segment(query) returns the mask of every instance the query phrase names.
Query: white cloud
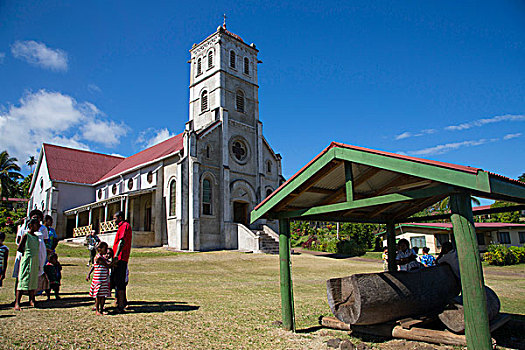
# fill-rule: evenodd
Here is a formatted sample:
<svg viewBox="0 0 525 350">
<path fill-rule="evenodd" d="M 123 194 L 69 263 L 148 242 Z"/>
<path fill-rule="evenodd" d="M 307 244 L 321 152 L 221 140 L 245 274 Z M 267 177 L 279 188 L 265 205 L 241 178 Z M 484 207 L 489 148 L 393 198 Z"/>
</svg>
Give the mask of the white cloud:
<svg viewBox="0 0 525 350">
<path fill-rule="evenodd" d="M 480 127 L 489 124 L 507 121 L 525 121 L 525 115 L 502 115 L 500 116 L 496 116 L 489 118 L 484 118 L 473 121 L 460 124 L 456 125 L 453 125 L 445 127 L 445 130 L 454 131 L 458 131 L 468 129 L 475 127 Z"/>
<path fill-rule="evenodd" d="M 0 52 L 0 64 L 3 64 L 4 62 L 4 61 L 6 54 L 2 52 Z"/>
<path fill-rule="evenodd" d="M 11 52 L 15 58 L 21 59 L 31 64 L 56 71 L 67 71 L 68 67 L 68 58 L 66 53 L 62 50 L 49 48 L 43 43 L 30 40 L 31 41 L 16 41 L 11 47 Z"/>
<path fill-rule="evenodd" d="M 88 84 L 88 86 L 87 87 L 90 92 L 94 93 L 98 93 L 102 92 L 101 88 L 95 84 Z"/>
<path fill-rule="evenodd" d="M 435 133 L 437 131 L 434 129 L 425 129 L 418 132 L 404 132 L 400 134 L 395 137 L 396 140 L 399 140 L 412 137 L 418 137 L 426 135 Z"/>
<path fill-rule="evenodd" d="M 176 135 L 170 133 L 167 128 L 157 129 L 150 128 L 141 132 L 138 137 L 137 142 L 139 144 L 143 147 L 147 148 L 166 140 Z"/>
<path fill-rule="evenodd" d="M 78 103 L 73 97 L 52 91 L 40 90 L 33 93 L 31 92 L 22 97 L 17 105 L 12 105 L 0 110 L 0 150 L 6 150 L 23 164 L 28 157 L 37 153 L 43 142 L 84 149 L 89 149 L 89 143 L 93 142 L 109 147 L 117 145 L 120 139 L 128 130 L 127 126 L 108 120 L 96 106 L 88 102 Z"/>
<path fill-rule="evenodd" d="M 425 156 L 437 154 L 442 154 L 454 150 L 465 147 L 469 147 L 483 145 L 483 144 L 495 142 L 499 140 L 498 138 L 493 138 L 491 139 L 484 139 L 463 141 L 438 145 L 431 147 L 413 151 L 404 152 L 404 154 L 412 155 L 417 156 Z"/>
<path fill-rule="evenodd" d="M 519 137 L 523 134 L 521 133 L 515 133 L 511 134 L 508 134 L 503 137 L 504 140 L 508 140 Z"/>
</svg>

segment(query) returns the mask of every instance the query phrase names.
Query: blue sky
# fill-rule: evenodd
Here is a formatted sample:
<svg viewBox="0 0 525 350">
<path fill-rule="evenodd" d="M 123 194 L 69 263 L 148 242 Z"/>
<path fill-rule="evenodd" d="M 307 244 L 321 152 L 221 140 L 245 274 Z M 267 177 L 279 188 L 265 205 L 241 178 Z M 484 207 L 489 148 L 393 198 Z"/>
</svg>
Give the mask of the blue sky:
<svg viewBox="0 0 525 350">
<path fill-rule="evenodd" d="M 525 171 L 525 3 L 521 1 L 477 2 L 438 1 L 345 1 L 337 2 L 301 1 L 185 2 L 91 1 L 87 2 L 41 1 L 0 1 L 0 147 L 25 161 L 30 154 L 36 154 L 42 141 L 86 148 L 96 151 L 129 155 L 164 137 L 181 132 L 188 117 L 189 49 L 214 31 L 222 22 L 222 13 L 228 14 L 228 28 L 249 43 L 254 42 L 260 51 L 259 80 L 260 117 L 264 124 L 265 136 L 276 151 L 282 154 L 284 175 L 290 176 L 333 140 L 361 146 L 478 167 L 515 178 Z"/>
</svg>

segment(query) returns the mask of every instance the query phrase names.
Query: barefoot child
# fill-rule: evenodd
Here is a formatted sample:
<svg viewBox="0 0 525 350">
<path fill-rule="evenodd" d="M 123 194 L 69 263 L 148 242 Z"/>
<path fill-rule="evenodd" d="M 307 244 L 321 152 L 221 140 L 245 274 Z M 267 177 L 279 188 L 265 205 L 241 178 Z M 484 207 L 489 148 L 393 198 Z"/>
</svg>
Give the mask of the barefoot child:
<svg viewBox="0 0 525 350">
<path fill-rule="evenodd" d="M 40 242 L 39 238 L 36 234 L 41 226 L 38 219 L 32 218 L 29 223 L 29 231 L 23 235 L 17 250 L 22 253 L 22 257 L 20 263 L 18 279 L 18 284 L 16 293 L 16 297 L 14 309 L 18 311 L 21 310 L 20 303 L 23 292 L 27 291 L 29 295 L 30 305 L 35 307 L 35 291 L 38 287 L 39 269 L 39 258 Z"/>
<path fill-rule="evenodd" d="M 107 253 L 108 246 L 106 242 L 100 242 L 97 247 L 97 254 L 94 260 L 94 273 L 90 290 L 90 296 L 96 298 L 95 303 L 96 315 L 103 315 L 104 306 L 106 297 L 110 297 L 111 295 L 110 291 L 109 268 L 111 267 L 111 263 L 107 260 L 105 256 Z"/>
<path fill-rule="evenodd" d="M 61 283 L 61 273 L 62 267 L 58 260 L 57 254 L 53 253 L 48 257 L 48 263 L 44 266 L 44 270 L 48 279 L 49 283 L 49 289 L 46 289 L 46 294 L 49 301 L 51 289 L 52 291 L 53 289 L 56 299 L 60 299 L 59 295 L 59 291 Z"/>
</svg>

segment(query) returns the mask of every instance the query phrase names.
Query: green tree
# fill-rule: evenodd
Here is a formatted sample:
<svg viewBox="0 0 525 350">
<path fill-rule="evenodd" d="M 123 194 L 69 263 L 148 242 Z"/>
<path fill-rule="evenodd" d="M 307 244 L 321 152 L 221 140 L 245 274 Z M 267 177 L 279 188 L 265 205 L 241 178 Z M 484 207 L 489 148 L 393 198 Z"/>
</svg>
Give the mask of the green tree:
<svg viewBox="0 0 525 350">
<path fill-rule="evenodd" d="M 518 178 L 519 181 L 524 182 L 525 182 L 525 173 L 522 173 Z"/>
<path fill-rule="evenodd" d="M 22 182 L 19 183 L 19 191 L 22 197 L 25 198 L 29 198 L 29 191 L 33 176 L 33 173 L 31 173 L 24 178 Z"/>
<path fill-rule="evenodd" d="M 492 222 L 515 223 L 520 223 L 520 212 L 518 211 L 514 211 L 512 212 L 508 212 L 492 214 L 491 215 L 490 219 L 487 221 Z M 517 205 L 514 203 L 512 203 L 500 201 L 497 201 L 491 205 L 491 208 L 496 208 L 512 206 Z"/>
<path fill-rule="evenodd" d="M 27 162 L 26 160 L 26 164 L 30 167 L 31 171 L 32 174 L 33 172 L 33 167 L 37 162 L 35 156 L 30 156 L 28 160 Z"/>
<path fill-rule="evenodd" d="M 18 184 L 18 180 L 24 178 L 19 172 L 21 169 L 17 163 L 17 159 L 13 157 L 10 157 L 7 151 L 0 152 L 0 197 L 15 197 L 18 193 L 19 188 Z"/>
</svg>

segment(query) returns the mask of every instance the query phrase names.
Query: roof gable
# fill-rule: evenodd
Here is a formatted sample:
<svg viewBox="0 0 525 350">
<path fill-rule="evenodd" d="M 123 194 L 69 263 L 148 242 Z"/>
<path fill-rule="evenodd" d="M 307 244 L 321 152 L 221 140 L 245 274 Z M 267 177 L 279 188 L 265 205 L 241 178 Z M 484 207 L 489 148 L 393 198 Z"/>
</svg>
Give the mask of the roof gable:
<svg viewBox="0 0 525 350">
<path fill-rule="evenodd" d="M 63 181 L 75 183 L 92 184 L 102 176 L 125 159 L 122 157 L 109 155 L 48 144 L 43 144 L 43 150 L 46 161 L 50 179 L 54 181 Z"/>
</svg>

